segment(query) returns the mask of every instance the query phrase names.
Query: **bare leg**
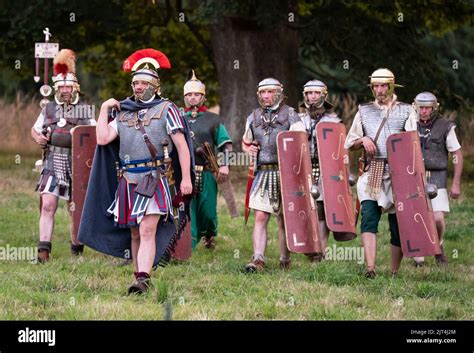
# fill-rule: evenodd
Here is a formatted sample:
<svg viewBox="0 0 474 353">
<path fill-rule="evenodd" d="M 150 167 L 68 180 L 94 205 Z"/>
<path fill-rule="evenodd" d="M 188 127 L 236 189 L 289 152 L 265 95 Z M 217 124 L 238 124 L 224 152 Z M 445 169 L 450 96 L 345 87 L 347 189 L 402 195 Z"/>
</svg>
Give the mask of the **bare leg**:
<svg viewBox="0 0 474 353">
<path fill-rule="evenodd" d="M 73 236 L 74 232 L 73 216 L 73 212 L 72 209 L 75 205 L 71 202 L 69 202 L 68 205 L 69 225 L 71 242 L 70 246 L 71 254 L 75 256 L 79 256 L 83 255 L 84 245 L 80 243 L 77 239 L 77 235 L 76 233 L 76 238 Z"/>
<path fill-rule="evenodd" d="M 391 269 L 392 275 L 394 275 L 398 272 L 403 256 L 403 254 L 401 250 L 401 247 L 395 246 L 391 244 Z"/>
<path fill-rule="evenodd" d="M 323 254 L 325 254 L 326 249 L 328 240 L 329 228 L 328 230 L 327 224 L 325 220 L 320 220 L 319 223 L 319 232 L 322 250 Z"/>
<path fill-rule="evenodd" d="M 438 234 L 440 245 L 442 245 L 443 241 L 443 236 L 446 228 L 445 221 L 445 217 L 444 212 L 440 211 L 433 211 Z"/>
<path fill-rule="evenodd" d="M 287 243 L 285 235 L 285 230 L 284 219 L 282 214 L 281 214 L 277 216 L 277 220 L 279 229 L 278 232 L 280 248 L 280 262 L 289 262 L 290 258 L 290 253 L 287 246 Z"/>
<path fill-rule="evenodd" d="M 51 242 L 54 228 L 54 219 L 55 213 L 57 209 L 58 203 L 58 197 L 54 195 L 50 194 L 41 194 L 42 204 L 40 217 L 39 224 L 39 233 L 40 241 L 44 241 Z"/>
<path fill-rule="evenodd" d="M 267 228 L 268 222 L 270 218 L 270 213 L 265 212 L 261 211 L 255 210 L 255 223 L 253 232 L 252 236 L 253 244 L 253 254 L 251 262 L 245 265 L 245 271 L 250 273 L 258 271 L 263 271 L 265 266 L 265 262 L 264 255 L 266 249 L 267 241 Z"/>
<path fill-rule="evenodd" d="M 255 222 L 252 239 L 253 239 L 253 247 L 254 255 L 264 255 L 267 243 L 267 227 L 270 217 L 270 213 L 265 212 L 257 210 L 255 210 Z"/>
<path fill-rule="evenodd" d="M 71 209 L 73 206 L 72 202 L 69 202 L 68 205 L 68 210 L 69 222 L 69 226 L 71 238 L 71 242 L 72 244 L 76 244 L 76 242 L 73 241 L 73 236 L 72 238 L 73 231 L 74 229 L 72 220 L 73 218 L 72 210 Z M 79 244 L 81 243 L 77 243 L 77 246 Z"/>
<path fill-rule="evenodd" d="M 137 228 L 130 228 L 131 232 L 131 253 L 133 264 L 134 272 L 138 272 L 138 252 L 140 245 L 140 236 L 139 229 Z"/>
<path fill-rule="evenodd" d="M 137 255 L 138 272 L 145 272 L 149 274 L 153 266 L 156 250 L 156 240 L 155 242 L 156 234 L 156 230 L 158 222 L 160 217 L 159 215 L 152 214 L 150 215 L 145 215 L 141 222 L 139 227 L 140 239 L 140 243 Z"/>
<path fill-rule="evenodd" d="M 435 211 L 434 213 L 435 223 L 436 221 L 437 232 L 439 237 L 439 241 L 441 246 L 442 253 L 438 255 L 435 255 L 435 258 L 437 265 L 442 266 L 446 266 L 448 262 L 448 260 L 444 252 L 443 241 L 443 236 L 446 228 L 445 221 L 444 216 L 445 218 L 444 212 L 440 211 Z"/>
<path fill-rule="evenodd" d="M 376 248 L 377 246 L 376 233 L 365 232 L 361 234 L 362 241 L 364 248 L 364 253 L 366 262 L 367 270 L 369 271 L 373 271 L 375 270 Z"/>
</svg>

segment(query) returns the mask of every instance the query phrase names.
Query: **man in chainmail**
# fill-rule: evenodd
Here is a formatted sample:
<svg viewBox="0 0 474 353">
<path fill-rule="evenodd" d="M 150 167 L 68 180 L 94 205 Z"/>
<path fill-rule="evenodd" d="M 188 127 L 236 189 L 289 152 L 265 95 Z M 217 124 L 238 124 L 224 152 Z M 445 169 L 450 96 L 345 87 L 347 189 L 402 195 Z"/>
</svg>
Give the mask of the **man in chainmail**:
<svg viewBox="0 0 474 353">
<path fill-rule="evenodd" d="M 367 268 L 365 274 L 366 278 L 374 278 L 376 274 L 375 267 L 378 226 L 382 213 L 387 211 L 391 238 L 391 270 L 394 275 L 398 270 L 403 256 L 401 248 L 397 219 L 395 212 L 391 181 L 388 167 L 386 141 L 388 137 L 392 134 L 404 131 L 414 131 L 416 127 L 416 118 L 411 105 L 398 101 L 394 91 L 395 87 L 402 87 L 395 83 L 395 76 L 389 69 L 377 69 L 370 77 L 370 87 L 375 98 L 373 102 L 360 105 L 345 142 L 345 147 L 354 150 L 363 147 L 367 160 L 364 174 L 359 177 L 357 184 L 358 197 L 361 203 L 361 235 Z"/>
<path fill-rule="evenodd" d="M 101 252 L 127 258 L 131 255 L 135 279 L 128 289 L 128 294 L 141 294 L 147 292 L 151 284 L 151 271 L 156 265 L 166 263 L 169 255 L 187 223 L 187 218 L 180 220 L 179 208 L 187 209 L 183 200 L 186 195 L 191 195 L 193 187 L 191 177 L 192 159 L 188 142 L 189 132 L 185 121 L 176 105 L 162 95 L 161 79 L 158 74 L 158 69 L 171 69 L 171 63 L 165 54 L 155 49 L 148 48 L 136 51 L 124 61 L 123 68 L 125 72 L 132 72 L 131 84 L 133 95 L 120 102 L 112 97 L 102 104 L 97 124 L 97 135 L 98 151 L 112 146 L 118 139 L 117 184 L 114 198 L 108 206 L 107 212 L 114 221 L 116 231 L 106 230 L 103 235 L 94 229 L 81 230 L 79 236 L 88 245 Z M 105 223 L 110 222 L 94 215 L 82 214 L 83 221 L 90 216 L 90 222 Z M 91 179 L 97 176 L 95 170 L 101 171 L 98 165 L 92 168 Z M 126 236 L 119 231 L 124 228 L 128 229 Z M 106 238 L 107 233 L 112 235 L 110 239 Z M 100 179 L 98 183 L 106 183 Z"/>
<path fill-rule="evenodd" d="M 55 92 L 54 101 L 47 103 L 40 114 L 31 130 L 31 136 L 44 150 L 43 166 L 40 178 L 37 185 L 36 190 L 40 192 L 41 198 L 39 229 L 38 260 L 41 263 L 48 262 L 52 247 L 51 243 L 54 226 L 54 219 L 58 204 L 58 199 L 63 199 L 70 202 L 71 190 L 71 150 L 72 144 L 71 129 L 79 125 L 97 125 L 91 110 L 87 108 L 84 104 L 79 102 L 80 96 L 80 86 L 75 74 L 75 53 L 68 49 L 62 49 L 54 59 L 54 75 L 53 79 Z M 83 245 L 71 243 L 71 253 L 79 256 L 83 251 Z"/>
<path fill-rule="evenodd" d="M 271 214 L 277 215 L 280 250 L 280 267 L 287 268 L 290 264 L 290 254 L 286 242 L 284 222 L 283 215 L 281 211 L 281 198 L 279 178 L 279 170 L 277 154 L 277 143 L 276 139 L 279 132 L 291 130 L 298 131 L 304 131 L 304 126 L 294 109 L 283 103 L 283 85 L 277 80 L 273 78 L 267 78 L 258 83 L 257 96 L 260 107 L 256 109 L 248 116 L 245 131 L 242 142 L 242 149 L 252 157 L 257 159 L 257 169 L 250 193 L 249 208 L 255 210 L 255 223 L 253 231 L 253 255 L 251 261 L 244 267 L 247 272 L 263 271 L 265 267 L 265 252 L 267 241 L 267 227 Z"/>
</svg>

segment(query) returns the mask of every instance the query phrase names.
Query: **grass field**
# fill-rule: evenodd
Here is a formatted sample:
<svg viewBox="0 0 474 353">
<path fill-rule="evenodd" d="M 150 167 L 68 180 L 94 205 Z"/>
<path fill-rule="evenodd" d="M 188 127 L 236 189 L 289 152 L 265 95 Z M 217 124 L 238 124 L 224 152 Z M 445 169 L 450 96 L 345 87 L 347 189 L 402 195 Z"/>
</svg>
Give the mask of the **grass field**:
<svg viewBox="0 0 474 353">
<path fill-rule="evenodd" d="M 462 198 L 451 204 L 453 213 L 449 216 L 445 245 L 449 259 L 448 269 L 439 269 L 432 258 L 427 259 L 427 266 L 414 270 L 410 260 L 405 259 L 398 277 L 389 277 L 389 237 L 386 216 L 383 216 L 378 246 L 378 278 L 367 281 L 362 275 L 364 266 L 354 261 L 325 261 L 319 264 L 310 264 L 303 255 L 294 255 L 292 269 L 283 271 L 278 268 L 278 249 L 276 221 L 271 221 L 267 254 L 268 270 L 261 274 L 247 275 L 241 270 L 252 254 L 251 241 L 252 217 L 247 228 L 243 227 L 243 218 L 231 219 L 220 198 L 219 203 L 220 224 L 216 251 L 210 252 L 200 245 L 190 261 L 161 268 L 152 273 L 153 289 L 142 297 L 129 297 L 124 294 L 132 279 L 132 269 L 128 266 L 121 266 L 122 260 L 111 258 L 87 248 L 82 259 L 69 256 L 69 241 L 67 211 L 63 201 L 58 209 L 53 240 L 53 259 L 45 265 L 33 264 L 26 261 L 0 261 L 0 320 L 158 320 L 170 318 L 180 320 L 451 320 L 474 320 L 474 262 L 472 258 L 474 251 L 474 182 L 464 180 L 462 187 Z M 38 240 L 38 195 L 33 191 L 38 174 L 32 172 L 35 158 L 0 153 L 0 247 L 36 247 Z M 234 185 L 241 210 L 244 189 L 242 176 L 233 175 Z M 337 246 L 360 246 L 360 238 L 351 241 Z"/>
</svg>

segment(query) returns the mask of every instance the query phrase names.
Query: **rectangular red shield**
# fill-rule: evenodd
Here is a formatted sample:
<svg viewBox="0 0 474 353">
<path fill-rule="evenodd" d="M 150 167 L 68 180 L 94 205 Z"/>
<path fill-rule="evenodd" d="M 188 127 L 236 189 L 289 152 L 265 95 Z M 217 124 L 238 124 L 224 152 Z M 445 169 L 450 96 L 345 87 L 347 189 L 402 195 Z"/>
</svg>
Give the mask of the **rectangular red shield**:
<svg viewBox="0 0 474 353">
<path fill-rule="evenodd" d="M 344 143 L 346 136 L 346 130 L 344 125 L 340 123 L 328 122 L 321 122 L 316 125 L 316 131 L 318 155 L 322 182 L 324 205 L 326 221 L 328 227 L 334 234 L 336 240 L 350 240 L 356 238 L 356 222 L 352 194 L 348 179 L 349 175 L 347 167 L 349 163 L 348 150 L 344 147 Z"/>
<path fill-rule="evenodd" d="M 287 244 L 289 251 L 296 253 L 321 253 L 322 251 L 319 234 L 316 203 L 311 194 L 312 179 L 311 174 L 311 164 L 308 146 L 308 137 L 306 132 L 296 131 L 284 131 L 277 134 L 277 143 L 282 203 L 282 208 L 284 219 Z"/>
<path fill-rule="evenodd" d="M 387 140 L 388 161 L 390 168 L 395 208 L 397 217 L 403 254 L 408 257 L 430 256 L 441 253 L 437 231 L 433 213 L 425 191 L 425 170 L 417 131 L 411 131 L 391 135 Z"/>
<path fill-rule="evenodd" d="M 96 130 L 95 126 L 86 125 L 82 125 L 71 128 L 72 140 L 72 183 L 71 202 L 70 209 L 72 213 L 72 224 L 73 224 L 71 237 L 74 244 L 80 244 L 77 238 L 85 197 L 89 179 L 89 176 L 96 147 Z"/>
</svg>

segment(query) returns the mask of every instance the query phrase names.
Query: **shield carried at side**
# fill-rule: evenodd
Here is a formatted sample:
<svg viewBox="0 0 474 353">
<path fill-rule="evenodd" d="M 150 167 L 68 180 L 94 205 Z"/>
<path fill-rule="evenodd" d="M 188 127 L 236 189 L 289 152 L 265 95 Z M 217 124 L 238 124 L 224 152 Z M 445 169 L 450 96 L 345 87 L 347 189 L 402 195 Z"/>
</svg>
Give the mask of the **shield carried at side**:
<svg viewBox="0 0 474 353">
<path fill-rule="evenodd" d="M 277 142 L 278 158 L 280 173 L 281 194 L 282 202 L 281 206 L 285 222 L 285 230 L 288 249 L 292 252 L 297 253 L 321 253 L 322 249 L 320 241 L 318 224 L 316 203 L 311 194 L 312 181 L 311 172 L 312 171 L 309 153 L 308 138 L 306 132 L 294 131 L 282 131 L 277 136 Z"/>
<path fill-rule="evenodd" d="M 441 253 L 435 220 L 426 192 L 425 170 L 417 131 L 411 131 L 391 135 L 387 140 L 387 148 L 394 200 L 403 254 L 408 257 L 432 256 Z"/>
<path fill-rule="evenodd" d="M 176 243 L 174 250 L 171 252 L 171 256 L 176 259 L 182 261 L 186 260 L 190 258 L 192 254 L 192 247 L 191 224 L 190 220 L 186 225 L 182 233 L 180 239 Z"/>
<path fill-rule="evenodd" d="M 77 238 L 86 193 L 95 150 L 96 148 L 96 130 L 95 126 L 85 125 L 80 125 L 71 129 L 72 139 L 72 150 L 71 154 L 72 166 L 72 182 L 71 203 L 70 207 L 72 215 L 72 230 L 71 239 L 73 244 L 80 244 Z"/>
<path fill-rule="evenodd" d="M 349 183 L 349 177 L 348 166 L 349 162 L 348 151 L 344 146 L 344 142 L 346 138 L 346 130 L 344 125 L 340 123 L 326 122 L 320 122 L 316 126 L 317 145 L 324 204 L 326 222 L 329 229 L 333 232 L 335 240 L 342 241 L 353 240 L 356 236 L 356 221 L 352 193 Z"/>
</svg>

